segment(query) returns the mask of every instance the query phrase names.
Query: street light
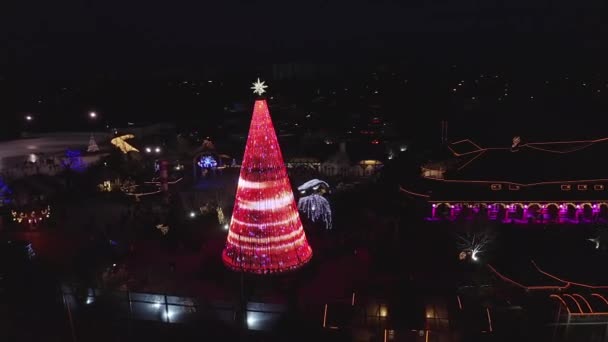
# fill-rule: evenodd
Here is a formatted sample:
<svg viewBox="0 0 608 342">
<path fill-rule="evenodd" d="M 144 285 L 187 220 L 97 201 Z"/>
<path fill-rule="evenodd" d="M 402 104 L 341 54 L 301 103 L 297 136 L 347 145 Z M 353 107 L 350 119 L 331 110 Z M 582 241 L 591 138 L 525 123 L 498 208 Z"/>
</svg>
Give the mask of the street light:
<svg viewBox="0 0 608 342">
<path fill-rule="evenodd" d="M 155 150 L 156 153 L 160 153 L 161 152 L 161 148 L 160 147 L 156 147 Z"/>
<path fill-rule="evenodd" d="M 93 111 L 89 112 L 89 116 L 92 120 L 93 119 L 97 118 L 97 113 Z"/>
<path fill-rule="evenodd" d="M 28 122 L 33 120 L 33 117 L 30 115 L 26 115 L 25 118 L 27 122 L 28 120 Z"/>
</svg>

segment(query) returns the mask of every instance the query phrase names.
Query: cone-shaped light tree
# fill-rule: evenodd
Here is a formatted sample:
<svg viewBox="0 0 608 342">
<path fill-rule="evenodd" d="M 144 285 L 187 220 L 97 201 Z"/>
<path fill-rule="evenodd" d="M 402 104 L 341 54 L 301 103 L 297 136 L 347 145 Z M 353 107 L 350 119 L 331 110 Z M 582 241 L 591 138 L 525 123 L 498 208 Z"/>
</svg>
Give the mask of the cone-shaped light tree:
<svg viewBox="0 0 608 342">
<path fill-rule="evenodd" d="M 87 150 L 87 152 L 93 153 L 95 152 L 99 152 L 100 150 L 97 144 L 93 135 L 90 136 L 89 144 Z"/>
<path fill-rule="evenodd" d="M 243 160 L 237 187 L 235 202 L 226 244 L 222 257 L 224 263 L 231 269 L 253 273 L 272 273 L 293 270 L 307 263 L 312 258 L 312 250 L 307 241 L 299 215 L 267 104 L 265 99 L 258 99 L 255 103 Z M 258 80 L 252 88 L 260 96 L 266 86 Z"/>
</svg>

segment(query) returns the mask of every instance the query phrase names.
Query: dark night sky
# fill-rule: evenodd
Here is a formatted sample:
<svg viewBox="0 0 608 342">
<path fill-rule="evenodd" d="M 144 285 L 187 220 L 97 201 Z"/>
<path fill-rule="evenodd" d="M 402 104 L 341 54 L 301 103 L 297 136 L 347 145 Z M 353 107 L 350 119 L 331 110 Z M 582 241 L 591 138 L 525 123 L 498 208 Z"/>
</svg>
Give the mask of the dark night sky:
<svg viewBox="0 0 608 342">
<path fill-rule="evenodd" d="M 426 58 L 437 55 L 456 54 L 466 58 L 488 53 L 507 59 L 526 51 L 531 57 L 538 54 L 569 60 L 586 53 L 597 56 L 603 46 L 608 24 L 603 15 L 606 5 L 600 0 L 565 1 L 483 0 L 447 1 L 369 1 L 333 2 L 312 0 L 295 5 L 285 1 L 248 2 L 244 1 L 188 2 L 162 1 L 132 2 L 92 1 L 88 4 L 80 1 L 31 1 L 20 1 L 2 10 L 1 33 L 0 75 L 11 76 L 26 73 L 42 76 L 76 75 L 85 72 L 131 71 L 180 67 L 189 68 L 207 62 L 229 59 L 235 61 L 278 61 L 284 59 L 342 60 L 353 56 L 398 55 Z"/>
<path fill-rule="evenodd" d="M 571 72 L 592 75 L 606 74 L 608 24 L 606 2 L 601 0 L 475 0 L 327 1 L 311 0 L 297 4 L 287 1 L 101 1 L 67 1 L 21 0 L 0 7 L 0 81 L 0 89 L 9 101 L 8 114 L 38 109 L 27 102 L 39 94 L 32 88 L 47 81 L 77 80 L 91 83 L 100 78 L 137 81 L 158 77 L 172 79 L 195 78 L 198 72 L 219 67 L 245 69 L 251 65 L 298 61 L 357 65 L 368 62 L 407 61 L 410 70 L 426 75 L 419 65 L 429 63 L 428 70 L 445 69 L 454 64 L 482 71 L 486 67 L 496 72 L 516 71 L 523 76 L 532 75 L 542 80 L 540 73 L 558 78 Z M 527 117 L 529 112 L 538 113 L 542 118 L 526 125 L 545 131 L 544 117 L 555 117 L 552 109 L 539 108 L 514 103 L 508 115 Z M 565 112 L 580 112 L 575 121 L 586 112 L 600 112 L 602 107 L 580 110 L 580 104 L 574 100 Z M 462 127 L 476 121 L 475 128 L 487 120 L 462 119 Z M 105 101 L 102 93 L 96 98 L 80 100 L 94 103 Z M 454 118 L 460 115 L 449 108 L 439 108 L 436 112 L 449 111 Z M 67 113 L 65 106 L 56 106 L 55 113 Z M 11 107 L 11 98 L 26 98 L 20 102 Z M 137 106 L 143 101 L 131 100 L 130 105 Z M 417 113 L 413 109 L 404 108 L 405 113 Z M 44 112 L 53 113 L 49 108 L 40 108 Z"/>
</svg>

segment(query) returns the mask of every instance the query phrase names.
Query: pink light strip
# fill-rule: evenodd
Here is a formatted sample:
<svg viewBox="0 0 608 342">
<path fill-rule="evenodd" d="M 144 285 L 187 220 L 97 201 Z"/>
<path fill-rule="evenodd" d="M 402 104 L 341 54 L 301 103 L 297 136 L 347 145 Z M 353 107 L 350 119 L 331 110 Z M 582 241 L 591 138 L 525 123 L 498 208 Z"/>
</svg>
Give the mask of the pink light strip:
<svg viewBox="0 0 608 342">
<path fill-rule="evenodd" d="M 488 264 L 487 263 L 488 268 L 500 278 L 505 281 L 526 290 L 562 290 L 567 288 L 571 285 L 567 282 L 565 286 L 555 286 L 551 285 L 543 286 L 526 286 L 514 280 L 503 275 L 496 270 L 492 265 Z"/>
<path fill-rule="evenodd" d="M 608 179 L 604 178 L 598 179 L 569 180 L 549 181 L 544 182 L 528 183 L 528 184 L 497 180 L 468 180 L 446 179 L 440 179 L 428 177 L 425 177 L 425 179 L 429 180 L 445 182 L 450 183 L 464 183 L 493 184 L 498 183 L 510 185 L 516 185 L 526 187 L 530 186 L 545 185 L 570 183 L 595 182 L 608 182 Z"/>
<path fill-rule="evenodd" d="M 584 313 L 580 304 L 572 295 L 568 294 L 563 294 L 563 296 L 569 298 L 573 300 L 579 311 L 579 313 Z"/>
<path fill-rule="evenodd" d="M 548 152 L 565 154 L 577 151 L 585 148 L 597 143 L 603 142 L 608 140 L 608 137 L 603 138 L 592 140 L 563 141 L 528 143 L 520 145 L 518 147 L 529 147 L 534 148 Z M 467 142 L 476 147 L 477 147 L 477 150 L 461 153 L 456 153 L 452 148 L 448 146 L 455 156 L 461 156 L 471 154 L 478 152 L 490 150 L 510 150 L 510 147 L 499 147 L 483 148 L 473 142 L 469 139 L 465 139 L 451 144 L 452 145 L 461 144 L 459 143 Z M 563 151 L 547 149 L 543 149 L 535 146 L 540 145 L 555 145 L 558 144 L 587 144 L 582 147 L 576 148 L 570 151 Z"/>
<path fill-rule="evenodd" d="M 608 289 L 608 286 L 597 286 L 574 282 L 562 279 L 545 271 L 543 271 L 532 259 L 532 263 L 537 270 L 541 273 L 553 279 L 566 283 L 587 288 L 596 289 Z"/>
<path fill-rule="evenodd" d="M 429 195 L 422 194 L 407 190 L 400 186 L 400 191 L 416 196 L 421 197 L 429 198 L 431 196 Z"/>
<path fill-rule="evenodd" d="M 483 150 L 485 151 L 482 151 L 478 154 L 462 165 L 457 169 L 459 171 L 464 168 L 476 159 L 484 154 L 487 151 Z"/>
</svg>

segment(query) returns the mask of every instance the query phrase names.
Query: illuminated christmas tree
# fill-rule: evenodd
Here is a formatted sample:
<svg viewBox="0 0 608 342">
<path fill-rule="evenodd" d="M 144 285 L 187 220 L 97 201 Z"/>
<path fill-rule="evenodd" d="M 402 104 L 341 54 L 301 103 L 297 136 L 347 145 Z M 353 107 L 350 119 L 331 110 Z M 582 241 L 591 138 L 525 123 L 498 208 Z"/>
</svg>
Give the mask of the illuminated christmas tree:
<svg viewBox="0 0 608 342">
<path fill-rule="evenodd" d="M 99 152 L 100 150 L 95 140 L 93 135 L 90 136 L 89 144 L 87 150 L 87 152 L 92 153 Z"/>
<path fill-rule="evenodd" d="M 222 257 L 225 264 L 231 269 L 253 273 L 271 273 L 292 270 L 302 266 L 312 258 L 312 250 L 307 241 L 302 225 L 267 104 L 265 99 L 258 99 L 255 103 L 239 179 L 233 212 L 226 244 Z M 265 84 L 259 81 L 252 87 L 259 96 L 264 92 Z"/>
</svg>

